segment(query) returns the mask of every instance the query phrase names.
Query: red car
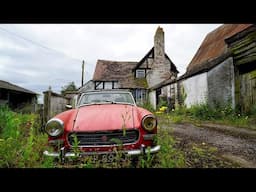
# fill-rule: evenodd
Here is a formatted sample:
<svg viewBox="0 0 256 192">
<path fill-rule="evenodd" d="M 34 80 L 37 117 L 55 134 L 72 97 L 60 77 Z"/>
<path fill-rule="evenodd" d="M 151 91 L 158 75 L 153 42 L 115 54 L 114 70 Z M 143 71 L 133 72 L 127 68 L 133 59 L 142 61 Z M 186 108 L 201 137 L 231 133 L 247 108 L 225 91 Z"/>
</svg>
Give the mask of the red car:
<svg viewBox="0 0 256 192">
<path fill-rule="evenodd" d="M 73 149 L 76 144 L 80 151 L 79 155 L 108 154 L 114 153 L 114 149 L 121 145 L 122 147 L 121 152 L 131 156 L 136 156 L 147 153 L 155 153 L 160 150 L 160 146 L 156 145 L 155 138 L 157 131 L 157 119 L 152 113 L 147 110 L 137 106 L 132 95 L 129 91 L 121 91 L 105 90 L 103 91 L 93 91 L 82 93 L 78 101 L 75 109 L 68 110 L 57 115 L 48 121 L 45 127 L 45 131 L 49 135 L 48 142 L 54 147 L 55 152 L 44 151 L 44 155 L 56 157 L 61 157 L 62 161 L 67 157 L 71 157 L 76 155 Z"/>
</svg>

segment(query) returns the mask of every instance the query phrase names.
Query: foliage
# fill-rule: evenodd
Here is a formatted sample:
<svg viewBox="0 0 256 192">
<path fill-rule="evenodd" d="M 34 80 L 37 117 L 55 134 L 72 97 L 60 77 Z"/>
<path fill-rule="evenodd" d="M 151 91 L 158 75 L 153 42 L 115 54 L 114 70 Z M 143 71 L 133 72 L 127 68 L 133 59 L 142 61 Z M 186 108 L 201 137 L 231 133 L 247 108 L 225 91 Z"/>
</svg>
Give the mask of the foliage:
<svg viewBox="0 0 256 192">
<path fill-rule="evenodd" d="M 146 101 L 146 102 L 140 105 L 138 105 L 138 106 L 148 110 L 148 111 L 152 112 L 156 111 L 155 110 L 149 101 Z"/>
<path fill-rule="evenodd" d="M 161 147 L 161 149 L 157 157 L 158 159 L 158 163 L 156 166 L 156 167 L 163 168 L 175 168 L 179 167 L 180 168 L 185 167 L 185 162 L 184 155 L 181 151 L 177 150 L 174 146 L 176 142 L 174 139 L 167 130 L 163 129 L 160 129 L 159 134 L 158 140 Z"/>
<path fill-rule="evenodd" d="M 0 142 L 0 167 L 53 167 L 52 159 L 47 158 L 42 155 L 43 151 L 47 148 L 47 136 L 43 134 L 36 134 L 39 124 L 35 121 L 37 121 L 37 115 L 33 114 L 19 114 L 11 111 L 6 107 L 0 107 L 0 123 L 1 127 Z"/>
<path fill-rule="evenodd" d="M 214 107 L 211 106 L 207 104 L 197 104 L 199 105 L 194 105 L 189 108 L 181 107 L 177 108 L 169 113 L 167 116 L 169 116 L 172 122 L 177 123 L 189 121 L 190 122 L 198 122 L 205 121 L 217 123 L 230 125 L 242 127 L 255 128 L 255 124 L 254 120 L 256 116 L 256 112 L 253 112 L 253 106 L 250 114 L 241 114 L 233 109 L 232 108 L 230 104 L 222 105 L 218 105 Z"/>
<path fill-rule="evenodd" d="M 77 89 L 77 88 L 74 82 L 72 81 L 73 82 L 69 82 L 67 85 L 63 86 L 62 86 L 61 90 L 61 94 L 63 95 L 66 93 L 64 92 L 71 91 L 76 91 Z"/>
<path fill-rule="evenodd" d="M 158 109 L 162 107 L 166 107 L 168 105 L 167 98 L 165 97 L 160 97 L 159 100 L 159 102 L 157 106 Z"/>
</svg>

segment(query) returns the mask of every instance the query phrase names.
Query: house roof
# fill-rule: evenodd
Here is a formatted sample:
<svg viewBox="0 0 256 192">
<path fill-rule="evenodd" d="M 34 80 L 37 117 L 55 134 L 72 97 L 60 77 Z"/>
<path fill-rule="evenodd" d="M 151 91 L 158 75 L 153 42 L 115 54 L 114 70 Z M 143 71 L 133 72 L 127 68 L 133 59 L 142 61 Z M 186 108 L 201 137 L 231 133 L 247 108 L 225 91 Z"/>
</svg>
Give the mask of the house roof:
<svg viewBox="0 0 256 192">
<path fill-rule="evenodd" d="M 146 55 L 138 62 L 132 70 L 133 71 L 141 66 L 148 57 L 152 54 L 154 58 L 154 47 L 152 47 Z M 165 52 L 165 57 L 170 61 L 171 65 L 171 70 L 177 73 L 179 73 L 179 72 L 176 67 L 166 53 Z"/>
<path fill-rule="evenodd" d="M 223 57 L 223 59 L 225 59 L 225 55 L 228 56 L 228 52 L 227 45 L 224 40 L 236 34 L 253 25 L 254 24 L 224 24 L 219 27 L 211 32 L 207 34 L 207 35 L 199 48 L 190 63 L 187 68 L 187 72 L 185 74 L 186 77 L 194 74 L 211 67 L 215 65 L 213 64 L 218 64 L 218 62 L 214 62 L 214 60 Z"/>
<path fill-rule="evenodd" d="M 121 88 L 147 88 L 147 84 L 146 79 L 135 79 L 133 72 L 132 74 L 132 69 L 136 66 L 137 62 L 119 61 L 102 60 L 98 60 L 96 66 L 93 78 L 93 81 L 118 81 L 120 84 Z"/>
<path fill-rule="evenodd" d="M 33 92 L 29 90 L 16 85 L 10 83 L 2 80 L 0 80 L 0 88 L 11 90 L 12 90 L 25 93 L 36 95 L 38 93 Z"/>
<path fill-rule="evenodd" d="M 156 85 L 150 88 L 153 90 L 154 90 L 164 87 L 164 86 L 172 84 L 177 82 L 177 79 L 167 79 L 169 80 L 165 80 Z"/>
</svg>

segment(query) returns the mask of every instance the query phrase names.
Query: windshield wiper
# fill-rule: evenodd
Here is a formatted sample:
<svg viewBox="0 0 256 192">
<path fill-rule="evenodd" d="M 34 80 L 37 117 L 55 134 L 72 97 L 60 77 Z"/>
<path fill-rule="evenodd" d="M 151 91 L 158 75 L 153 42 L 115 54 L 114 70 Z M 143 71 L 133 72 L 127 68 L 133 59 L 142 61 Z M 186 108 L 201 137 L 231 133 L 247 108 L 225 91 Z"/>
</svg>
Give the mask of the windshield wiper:
<svg viewBox="0 0 256 192">
<path fill-rule="evenodd" d="M 102 102 L 108 102 L 106 103 L 116 104 L 116 102 L 108 100 L 102 100 Z"/>
</svg>

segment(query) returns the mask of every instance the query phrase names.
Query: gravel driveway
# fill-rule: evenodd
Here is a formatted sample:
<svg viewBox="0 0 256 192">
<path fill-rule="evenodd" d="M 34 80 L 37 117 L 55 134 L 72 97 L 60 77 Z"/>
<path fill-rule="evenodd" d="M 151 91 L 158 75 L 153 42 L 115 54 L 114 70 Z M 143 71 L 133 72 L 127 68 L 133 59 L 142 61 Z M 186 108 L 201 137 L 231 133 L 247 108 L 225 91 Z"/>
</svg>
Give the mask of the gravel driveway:
<svg viewBox="0 0 256 192">
<path fill-rule="evenodd" d="M 166 121 L 160 124 L 161 128 L 169 129 L 175 137 L 181 138 L 189 142 L 201 143 L 205 143 L 212 146 L 217 147 L 219 154 L 224 158 L 232 161 L 238 163 L 241 167 L 252 168 L 256 168 L 256 131 L 247 130 L 242 128 L 238 128 L 212 124 L 203 124 L 196 126 L 190 123 L 174 124 Z"/>
</svg>

